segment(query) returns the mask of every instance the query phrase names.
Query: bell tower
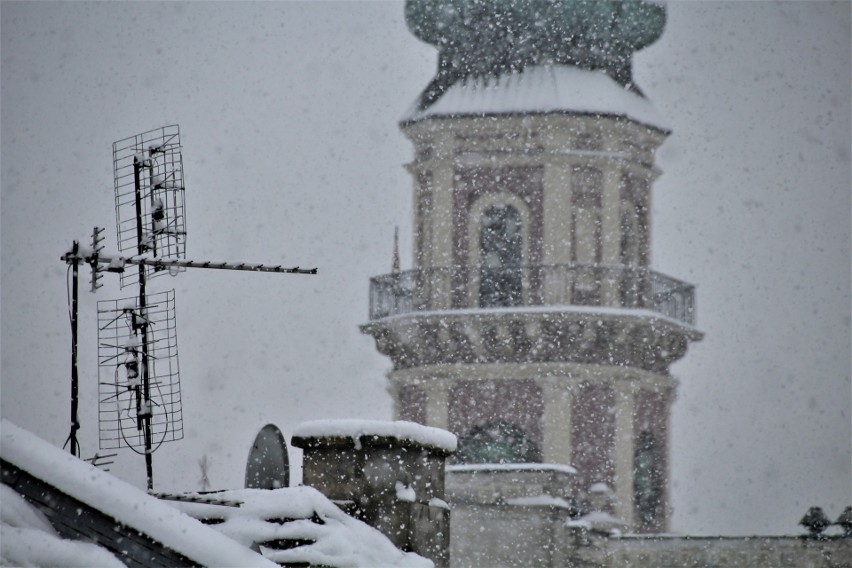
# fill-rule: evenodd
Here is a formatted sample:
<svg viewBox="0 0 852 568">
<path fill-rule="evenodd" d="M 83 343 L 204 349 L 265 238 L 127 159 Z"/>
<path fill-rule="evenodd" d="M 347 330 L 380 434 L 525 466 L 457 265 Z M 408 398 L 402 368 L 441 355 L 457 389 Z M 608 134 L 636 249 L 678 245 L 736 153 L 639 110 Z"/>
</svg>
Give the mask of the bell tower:
<svg viewBox="0 0 852 568">
<path fill-rule="evenodd" d="M 614 3 L 543 3 L 535 13 L 525 2 L 505 14 L 491 3 L 448 1 L 406 2 L 406 21 L 413 34 L 439 48 L 439 70 L 400 126 L 414 146 L 414 159 L 406 166 L 414 181 L 414 268 L 370 279 L 370 321 L 361 328 L 394 364 L 388 375 L 398 418 L 450 430 L 460 437 L 458 460 L 463 463 L 546 463 L 571 465 L 578 470 L 580 492 L 603 482 L 615 492 L 611 513 L 642 533 L 668 530 L 670 417 L 677 384 L 668 367 L 685 354 L 689 342 L 703 337 L 694 326 L 694 286 L 650 270 L 650 218 L 655 152 L 669 133 L 632 79 L 631 54 L 657 40 L 665 23 L 664 7 L 636 0 Z"/>
</svg>

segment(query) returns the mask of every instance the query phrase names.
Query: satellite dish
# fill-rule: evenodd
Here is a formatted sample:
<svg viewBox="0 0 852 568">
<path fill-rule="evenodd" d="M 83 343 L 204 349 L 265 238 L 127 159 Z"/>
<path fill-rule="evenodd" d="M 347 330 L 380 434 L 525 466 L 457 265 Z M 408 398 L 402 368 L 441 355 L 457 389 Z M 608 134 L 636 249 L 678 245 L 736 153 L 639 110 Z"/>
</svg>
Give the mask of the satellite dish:
<svg viewBox="0 0 852 568">
<path fill-rule="evenodd" d="M 248 456 L 245 481 L 245 488 L 268 489 L 275 489 L 289 486 L 289 462 L 286 441 L 279 428 L 272 424 L 267 424 L 258 432 Z"/>
</svg>

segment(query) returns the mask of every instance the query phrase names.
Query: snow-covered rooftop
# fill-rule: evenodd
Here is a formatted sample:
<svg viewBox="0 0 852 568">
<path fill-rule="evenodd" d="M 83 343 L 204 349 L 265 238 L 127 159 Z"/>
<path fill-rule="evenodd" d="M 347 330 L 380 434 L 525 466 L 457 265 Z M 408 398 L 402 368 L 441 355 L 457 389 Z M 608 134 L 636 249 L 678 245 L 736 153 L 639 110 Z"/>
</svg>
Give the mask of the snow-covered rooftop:
<svg viewBox="0 0 852 568">
<path fill-rule="evenodd" d="M 375 437 L 380 438 L 390 438 L 417 443 L 425 446 L 450 452 L 454 452 L 457 447 L 457 438 L 451 432 L 406 421 L 380 421 L 344 419 L 342 420 L 322 420 L 307 422 L 298 426 L 293 434 L 293 438 L 351 438 L 357 447 L 363 438 Z"/>
<path fill-rule="evenodd" d="M 310 487 L 295 487 L 271 490 L 259 489 L 230 490 L 194 496 L 200 499 L 206 498 L 221 502 L 240 503 L 237 507 L 187 501 L 175 501 L 171 503 L 176 508 L 198 519 L 215 519 L 214 529 L 248 547 L 260 541 L 261 552 L 269 559 L 282 564 L 308 563 L 312 565 L 364 567 L 382 566 L 423 567 L 434 566 L 431 561 L 416 554 L 403 552 L 396 548 L 387 537 L 377 530 L 346 514 L 318 491 Z M 289 540 L 300 545 L 289 549 L 269 548 L 261 543 Z"/>
<path fill-rule="evenodd" d="M 0 526 L 0 566 L 74 566 L 122 568 L 126 566 L 107 550 L 93 543 L 64 539 L 60 537 L 43 514 L 7 485 L 3 484 L 0 488 L 0 496 L 2 519 Z"/>
<path fill-rule="evenodd" d="M 4 419 L 1 424 L 0 453 L 2 459 L 73 498 L 148 536 L 176 552 L 202 565 L 210 566 L 277 566 L 248 548 L 230 539 L 221 538 L 219 533 L 131 485 L 61 450 Z M 41 554 L 39 541 L 34 541 L 35 546 L 17 553 Z M 3 538 L 4 555 L 9 541 Z"/>
<path fill-rule="evenodd" d="M 647 125 L 666 131 L 670 129 L 649 101 L 640 95 L 623 87 L 602 71 L 592 71 L 569 65 L 541 65 L 527 67 L 522 71 L 495 76 L 469 78 L 454 84 L 435 102 L 423 110 L 415 103 L 405 115 L 402 122 L 413 122 L 432 117 L 447 117 L 526 113 L 546 113 L 565 112 L 588 113 L 627 117 Z"/>
<path fill-rule="evenodd" d="M 246 489 L 174 496 L 169 500 L 158 499 L 68 454 L 3 419 L 0 452 L 2 459 L 79 501 L 146 535 L 197 563 L 207 566 L 277 566 L 272 562 L 355 567 L 392 566 L 425 568 L 433 565 L 432 561 L 416 554 L 401 552 L 381 532 L 348 515 L 315 489 L 308 487 L 281 488 L 276 490 Z M 10 487 L 2 485 L 2 547 L 0 551 L 0 565 L 124 566 L 106 548 L 92 544 L 60 538 L 44 515 L 22 498 Z M 258 543 L 292 540 L 297 546 L 285 550 L 260 547 L 262 556 L 249 548 Z M 218 523 L 207 527 L 199 519 L 214 520 Z"/>
</svg>

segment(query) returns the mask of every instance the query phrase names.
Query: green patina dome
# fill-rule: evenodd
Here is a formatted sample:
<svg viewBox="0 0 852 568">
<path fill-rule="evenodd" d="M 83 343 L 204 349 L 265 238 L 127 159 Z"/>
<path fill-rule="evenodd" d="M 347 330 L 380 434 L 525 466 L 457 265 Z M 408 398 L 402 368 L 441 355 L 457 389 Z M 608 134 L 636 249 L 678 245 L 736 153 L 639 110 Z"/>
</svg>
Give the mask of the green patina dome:
<svg viewBox="0 0 852 568">
<path fill-rule="evenodd" d="M 453 83 L 471 76 L 497 75 L 508 72 L 521 70 L 528 65 L 565 64 L 592 70 L 602 70 L 623 86 L 639 91 L 632 82 L 631 65 L 632 53 L 655 42 L 662 33 L 666 21 L 665 7 L 642 0 L 406 0 L 405 15 L 408 27 L 416 37 L 435 46 L 439 52 L 439 66 L 437 75 L 421 96 L 420 108 L 429 107 Z"/>
</svg>

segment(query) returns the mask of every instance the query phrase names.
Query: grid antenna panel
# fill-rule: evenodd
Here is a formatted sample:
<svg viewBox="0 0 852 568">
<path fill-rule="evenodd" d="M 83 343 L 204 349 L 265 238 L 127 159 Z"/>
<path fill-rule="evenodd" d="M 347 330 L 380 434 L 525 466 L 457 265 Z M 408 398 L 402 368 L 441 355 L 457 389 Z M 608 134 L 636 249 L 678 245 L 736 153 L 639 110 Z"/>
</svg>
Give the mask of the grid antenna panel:
<svg viewBox="0 0 852 568">
<path fill-rule="evenodd" d="M 115 142 L 113 146 L 116 221 L 118 250 L 127 256 L 144 254 L 157 259 L 184 259 L 186 254 L 185 187 L 179 128 L 177 124 L 141 133 Z M 144 269 L 146 277 L 153 277 L 170 272 L 174 273 L 183 269 L 175 267 L 168 270 L 161 267 L 145 267 L 131 266 L 121 274 L 120 283 L 122 288 L 138 281 L 138 272 Z"/>
<path fill-rule="evenodd" d="M 128 447 L 141 454 L 145 452 L 143 417 L 149 414 L 153 451 L 165 442 L 183 439 L 183 421 L 176 334 L 174 290 L 148 295 L 147 307 L 140 308 L 138 298 L 98 301 L 99 445 L 102 450 Z M 149 396 L 150 402 L 146 408 L 142 382 L 144 361 L 147 361 L 150 390 Z"/>
</svg>

